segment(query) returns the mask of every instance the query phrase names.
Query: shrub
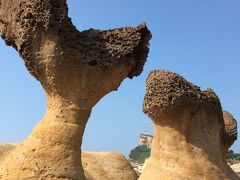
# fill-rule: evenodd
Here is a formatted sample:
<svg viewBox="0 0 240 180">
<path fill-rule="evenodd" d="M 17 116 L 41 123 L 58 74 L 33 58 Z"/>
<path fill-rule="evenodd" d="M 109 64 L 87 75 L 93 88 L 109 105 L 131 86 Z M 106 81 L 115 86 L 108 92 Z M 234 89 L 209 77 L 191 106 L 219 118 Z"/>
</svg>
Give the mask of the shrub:
<svg viewBox="0 0 240 180">
<path fill-rule="evenodd" d="M 150 151 L 152 150 L 145 145 L 140 145 L 142 146 L 138 146 L 131 151 L 129 157 L 129 158 L 135 162 L 142 164 L 144 163 L 146 158 L 150 157 Z"/>
<path fill-rule="evenodd" d="M 240 154 L 238 153 L 234 153 L 234 151 L 233 150 L 229 150 L 227 155 L 226 159 L 231 160 L 240 160 Z"/>
</svg>

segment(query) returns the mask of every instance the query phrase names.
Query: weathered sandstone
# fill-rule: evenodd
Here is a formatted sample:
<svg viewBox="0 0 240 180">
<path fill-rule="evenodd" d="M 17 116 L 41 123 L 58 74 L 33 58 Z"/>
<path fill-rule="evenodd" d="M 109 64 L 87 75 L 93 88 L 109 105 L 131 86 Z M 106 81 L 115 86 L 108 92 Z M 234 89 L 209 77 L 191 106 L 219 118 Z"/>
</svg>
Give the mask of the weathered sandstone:
<svg viewBox="0 0 240 180">
<path fill-rule="evenodd" d="M 0 142 L 0 165 L 1 163 L 10 153 L 14 148 L 15 150 L 15 146 L 17 145 L 13 144 L 1 144 Z"/>
<path fill-rule="evenodd" d="M 237 129 L 237 122 L 232 115 L 232 114 L 226 111 L 223 111 L 224 125 L 224 141 L 225 149 L 225 153 L 226 155 L 229 149 L 235 141 L 236 139 L 237 141 L 237 134 L 238 136 Z"/>
<path fill-rule="evenodd" d="M 83 150 L 82 155 L 82 163 L 86 179 L 91 180 L 103 180 L 101 179 L 108 180 L 116 179 L 127 180 L 135 180 L 139 177 L 138 176 L 127 159 L 123 156 L 115 152 L 84 152 Z M 3 159 L 8 156 L 11 155 L 12 150 L 16 148 L 18 144 L 0 144 L 0 164 Z"/>
<path fill-rule="evenodd" d="M 139 179 L 142 180 L 157 180 L 162 179 L 166 180 L 170 179 L 183 180 L 201 179 L 214 180 L 227 179 L 234 180 L 239 178 L 226 163 L 225 159 L 224 130 L 224 122 L 222 110 L 220 102 L 216 94 L 210 89 L 203 91 L 198 87 L 184 79 L 184 78 L 177 74 L 162 70 L 151 72 L 147 80 L 147 87 L 143 105 L 143 110 L 152 120 L 154 124 L 154 137 L 152 147 L 151 155 L 146 167 Z"/>
<path fill-rule="evenodd" d="M 46 93 L 48 103 L 45 117 L 41 121 L 33 130 L 32 134 L 20 145 L 11 153 L 11 157 L 6 158 L 1 164 L 0 171 L 0 179 L 8 180 L 27 179 L 43 179 L 74 180 L 85 179 L 81 161 L 81 154 L 79 150 L 81 146 L 84 129 L 93 107 L 103 96 L 117 89 L 123 80 L 127 77 L 131 78 L 140 74 L 143 68 L 148 52 L 148 41 L 152 36 L 144 23 L 135 28 L 129 27 L 111 30 L 103 31 L 92 29 L 80 32 L 75 27 L 68 16 L 68 11 L 66 0 L 0 0 L 0 33 L 6 44 L 15 48 L 23 59 L 28 70 L 36 79 L 40 81 Z"/>
<path fill-rule="evenodd" d="M 138 179 L 138 176 L 131 165 L 128 160 L 124 158 L 124 156 L 114 152 L 83 152 L 82 154 L 82 158 L 83 168 L 85 172 L 85 175 L 88 180 L 112 180 L 116 179 L 123 180 L 134 180 Z"/>
</svg>

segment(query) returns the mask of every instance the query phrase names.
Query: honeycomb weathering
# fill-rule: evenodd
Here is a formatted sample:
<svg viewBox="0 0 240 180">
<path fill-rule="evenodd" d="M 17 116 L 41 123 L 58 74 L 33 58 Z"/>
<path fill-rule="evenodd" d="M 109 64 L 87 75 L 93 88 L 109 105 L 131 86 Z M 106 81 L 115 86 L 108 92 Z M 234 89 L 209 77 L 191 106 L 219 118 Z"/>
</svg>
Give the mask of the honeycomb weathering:
<svg viewBox="0 0 240 180">
<path fill-rule="evenodd" d="M 237 138 L 238 133 L 237 132 L 237 122 L 232 115 L 232 114 L 226 111 L 223 111 L 224 123 L 224 140 L 225 142 L 227 147 L 226 151 L 228 150 Z"/>
<path fill-rule="evenodd" d="M 78 31 L 72 23 L 68 15 L 68 8 L 65 0 L 0 0 L 0 33 L 6 44 L 15 48 L 23 59 L 27 68 L 32 75 L 41 82 L 47 96 L 47 110 L 44 118 L 33 130 L 32 134 L 20 145 L 12 151 L 11 156 L 2 161 L 0 167 L 0 179 L 8 180 L 19 179 L 85 179 L 81 162 L 81 154 L 79 152 L 85 127 L 93 106 L 105 95 L 117 89 L 123 80 L 127 77 L 131 78 L 137 76 L 141 73 L 147 57 L 149 42 L 152 35 L 144 23 L 135 28 L 129 27 L 103 31 L 92 29 L 84 31 Z"/>
<path fill-rule="evenodd" d="M 50 59 L 56 63 L 60 64 L 61 63 L 68 65 L 72 64 L 76 65 L 87 64 L 104 69 L 117 63 L 123 58 L 134 65 L 128 75 L 128 77 L 138 76 L 141 72 L 148 53 L 148 42 L 151 37 L 151 35 L 145 24 L 140 25 L 136 28 L 128 27 L 103 31 L 92 29 L 81 32 L 76 29 L 67 15 L 68 9 L 65 0 L 53 1 L 55 0 L 31 0 L 27 1 L 17 0 L 1 0 L 0 13 L 0 33 L 7 44 L 15 47 L 23 58 L 28 69 L 35 77 L 40 78 L 41 74 L 45 72 L 46 61 Z M 43 55 L 42 52 L 47 45 L 49 55 Z M 54 57 L 50 54 L 53 53 Z"/>
<path fill-rule="evenodd" d="M 214 92 L 210 89 L 203 91 L 197 86 L 187 81 L 182 77 L 180 75 L 163 70 L 155 71 L 150 72 L 147 81 L 147 87 L 146 94 L 144 100 L 143 107 L 143 111 L 151 117 L 156 120 L 154 116 L 158 116 L 162 113 L 170 112 L 174 112 L 178 108 L 182 107 L 191 108 L 192 114 L 197 109 L 201 107 L 205 107 L 206 111 L 213 112 L 220 117 L 222 116 L 221 104 L 218 98 Z M 223 120 L 221 117 L 220 119 L 222 122 Z"/>
<path fill-rule="evenodd" d="M 0 145 L 0 180 L 35 179 L 70 180 L 99 179 L 112 179 L 116 177 L 123 179 L 136 179 L 137 175 L 122 156 L 114 153 L 84 153 L 82 158 L 80 149 L 86 124 L 94 106 L 103 96 L 117 89 L 126 77 L 132 78 L 141 74 L 148 54 L 151 34 L 146 25 L 142 24 L 136 27 L 127 27 L 104 31 L 93 29 L 79 32 L 68 17 L 68 8 L 65 0 L 0 0 L 0 34 L 8 46 L 14 47 L 23 59 L 28 70 L 36 79 L 40 81 L 46 93 L 48 103 L 45 117 L 40 122 L 33 130 L 32 134 L 22 143 L 17 145 Z M 229 112 L 222 112 L 221 104 L 216 94 L 210 89 L 203 91 L 198 87 L 177 74 L 161 70 L 151 72 L 147 80 L 147 88 L 142 110 L 152 119 L 154 126 L 154 136 L 152 146 L 151 156 L 140 178 L 144 180 L 175 179 L 191 180 L 196 179 L 239 179 L 225 162 L 226 153 L 237 137 L 237 122 Z"/>
<path fill-rule="evenodd" d="M 236 180 L 240 178 L 230 169 L 225 160 L 226 152 L 226 146 L 224 142 L 224 122 L 222 110 L 220 102 L 216 94 L 210 89 L 203 91 L 198 87 L 187 81 L 180 75 L 162 70 L 158 71 L 152 71 L 149 75 L 147 82 L 146 94 L 144 99 L 143 110 L 152 120 L 154 124 L 154 136 L 150 158 L 140 178 L 142 180 L 148 179 L 155 180 L 162 179 L 166 180 L 171 179 L 211 179 L 215 180 L 222 179 Z M 233 134 L 228 131 L 227 134 Z"/>
</svg>

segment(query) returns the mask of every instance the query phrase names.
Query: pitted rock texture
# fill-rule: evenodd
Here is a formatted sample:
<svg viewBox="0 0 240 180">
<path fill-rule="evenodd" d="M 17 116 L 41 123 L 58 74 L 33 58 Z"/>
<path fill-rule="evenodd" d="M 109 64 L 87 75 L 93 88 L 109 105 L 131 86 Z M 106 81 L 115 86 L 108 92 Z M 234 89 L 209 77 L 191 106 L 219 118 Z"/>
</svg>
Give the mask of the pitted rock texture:
<svg viewBox="0 0 240 180">
<path fill-rule="evenodd" d="M 237 129 L 237 123 L 236 119 L 232 116 L 232 114 L 226 111 L 223 111 L 224 123 L 224 140 L 226 144 L 226 151 L 228 150 L 235 141 L 236 139 L 237 141 L 237 134 L 238 136 Z"/>
<path fill-rule="evenodd" d="M 111 180 L 115 179 L 128 180 L 136 180 L 138 177 L 136 173 L 131 165 L 127 159 L 123 156 L 115 152 L 82 152 L 82 161 L 84 172 L 85 175 L 88 180 Z M 11 154 L 12 150 L 15 149 L 18 144 L 0 144 L 0 165 L 2 159 Z"/>
<path fill-rule="evenodd" d="M 224 122 L 222 110 L 220 102 L 216 94 L 210 89 L 203 91 L 198 87 L 187 81 L 180 75 L 163 70 L 159 70 L 150 72 L 147 81 L 147 87 L 143 105 L 143 110 L 152 120 L 154 124 L 154 136 L 150 158 L 139 180 L 157 180 L 162 179 L 167 180 L 173 179 L 180 180 L 205 179 L 214 180 L 225 179 L 234 180 L 240 179 L 232 170 L 225 161 L 224 130 Z"/>
<path fill-rule="evenodd" d="M 44 61 L 49 58 L 53 59 L 58 59 L 58 63 L 76 64 L 76 60 L 80 66 L 81 63 L 104 69 L 117 63 L 124 57 L 129 63 L 133 63 L 133 66 L 127 77 L 136 76 L 140 74 L 146 59 L 148 48 L 148 42 L 150 38 L 150 34 L 145 24 L 140 25 L 136 28 L 128 27 L 103 31 L 92 29 L 81 32 L 76 29 L 67 15 L 68 11 L 66 0 L 27 0 L 0 0 L 0 33 L 7 44 L 16 48 L 25 61 L 27 67 L 32 74 L 37 78 L 46 70 Z M 45 45 L 50 51 L 54 51 L 54 58 L 51 53 L 45 54 L 41 53 Z M 66 61 L 60 57 L 66 57 L 70 58 Z M 44 55 L 49 57 L 43 57 Z"/>
<path fill-rule="evenodd" d="M 144 99 L 143 112 L 158 120 L 158 115 L 162 113 L 166 113 L 171 112 L 180 107 L 191 107 L 192 111 L 199 108 L 200 106 L 204 106 L 209 112 L 214 111 L 220 112 L 217 115 L 221 116 L 220 111 L 222 113 L 220 101 L 216 95 L 210 88 L 205 91 L 201 91 L 199 87 L 187 81 L 176 73 L 170 73 L 164 70 L 159 71 L 152 71 L 149 76 L 147 80 L 147 91 Z M 220 121 L 223 121 L 223 118 L 220 118 Z"/>
<path fill-rule="evenodd" d="M 7 44 L 15 48 L 23 59 L 29 72 L 40 81 L 46 93 L 48 102 L 46 114 L 42 121 L 34 128 L 32 134 L 20 145 L 14 149 L 11 157 L 5 159 L 0 168 L 0 179 L 8 180 L 19 179 L 65 179 L 80 180 L 85 179 L 81 162 L 81 157 L 79 152 L 86 123 L 91 113 L 92 107 L 105 95 L 117 89 L 126 77 L 130 78 L 140 75 L 147 57 L 149 42 L 151 34 L 144 23 L 135 28 L 129 27 L 103 31 L 92 29 L 85 31 L 78 31 L 72 23 L 68 15 L 68 11 L 66 0 L 0 0 L 0 34 Z"/>
</svg>

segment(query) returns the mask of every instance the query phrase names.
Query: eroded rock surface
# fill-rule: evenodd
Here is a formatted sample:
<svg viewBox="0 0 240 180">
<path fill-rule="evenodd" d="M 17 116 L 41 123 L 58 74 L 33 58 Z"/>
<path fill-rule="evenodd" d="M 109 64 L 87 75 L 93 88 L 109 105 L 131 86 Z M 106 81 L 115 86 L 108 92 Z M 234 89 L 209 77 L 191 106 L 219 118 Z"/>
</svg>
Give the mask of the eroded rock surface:
<svg viewBox="0 0 240 180">
<path fill-rule="evenodd" d="M 6 155 L 7 157 L 14 148 L 15 150 L 16 145 L 14 144 L 1 144 L 0 142 L 0 165 L 1 163 L 6 157 Z"/>
<path fill-rule="evenodd" d="M 143 110 L 152 120 L 154 124 L 154 137 L 152 147 L 151 155 L 146 167 L 139 179 L 144 180 L 174 179 L 181 180 L 204 179 L 209 179 L 213 180 L 226 179 L 234 180 L 239 178 L 225 162 L 224 127 L 224 122 L 222 110 L 220 102 L 216 94 L 210 89 L 203 91 L 198 87 L 186 80 L 178 74 L 162 70 L 151 72 L 147 80 L 147 87 L 143 105 Z"/>
<path fill-rule="evenodd" d="M 125 180 L 135 180 L 139 177 L 138 176 L 127 159 L 123 156 L 115 152 L 82 152 L 82 161 L 84 172 L 86 179 L 91 180 L 103 180 L 101 179 L 108 180 L 118 179 Z M 11 154 L 12 150 L 16 148 L 18 144 L 0 144 L 0 164 L 3 159 Z"/>
<path fill-rule="evenodd" d="M 129 162 L 125 157 L 117 153 L 113 152 L 83 152 L 82 154 L 82 158 L 83 168 L 85 172 L 86 178 L 89 180 L 112 180 L 116 179 L 123 180 L 134 180 L 138 179 L 138 176 Z"/>
<path fill-rule="evenodd" d="M 238 136 L 237 129 L 237 122 L 233 116 L 232 115 L 232 114 L 226 111 L 223 111 L 224 123 L 224 143 L 226 148 L 225 149 L 227 155 L 228 150 L 235 141 L 236 139 L 237 141 L 237 134 Z"/>
<path fill-rule="evenodd" d="M 15 149 L 11 157 L 5 160 L 0 168 L 0 179 L 8 180 L 19 179 L 56 179 L 61 180 L 74 179 L 85 179 L 82 167 L 79 149 L 81 146 L 83 133 L 92 108 L 103 96 L 117 89 L 123 80 L 127 77 L 131 78 L 137 76 L 141 73 L 148 54 L 148 45 L 151 35 L 145 24 L 140 25 L 135 28 L 128 27 L 103 31 L 92 29 L 80 32 L 75 27 L 68 16 L 68 11 L 66 0 L 0 0 L 0 34 L 7 44 L 15 48 L 23 59 L 29 72 L 40 81 L 46 92 L 48 102 L 46 115 L 43 119 L 34 129 L 31 135 L 20 145 Z"/>
</svg>

